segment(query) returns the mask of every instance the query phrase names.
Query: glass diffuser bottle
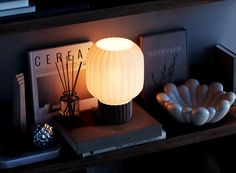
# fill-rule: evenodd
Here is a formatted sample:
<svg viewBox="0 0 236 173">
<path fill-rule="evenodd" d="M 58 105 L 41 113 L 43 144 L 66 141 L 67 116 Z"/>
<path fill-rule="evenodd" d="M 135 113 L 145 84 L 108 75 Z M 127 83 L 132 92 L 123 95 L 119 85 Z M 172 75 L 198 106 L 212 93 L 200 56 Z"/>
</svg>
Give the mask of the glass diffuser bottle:
<svg viewBox="0 0 236 173">
<path fill-rule="evenodd" d="M 64 69 L 63 61 L 61 61 L 62 73 L 61 75 L 57 62 L 55 64 L 58 71 L 58 74 L 60 78 L 63 89 L 64 89 L 63 94 L 60 98 L 60 109 L 59 111 L 60 115 L 65 116 L 71 117 L 72 116 L 78 116 L 80 112 L 79 105 L 79 97 L 76 92 L 75 89 L 82 63 L 83 62 L 80 62 L 75 79 L 73 74 L 74 68 L 74 57 L 73 57 L 71 65 L 72 67 L 71 73 L 71 77 L 69 77 L 70 75 L 69 76 L 68 58 L 67 59 L 65 68 Z"/>
<path fill-rule="evenodd" d="M 60 115 L 67 116 L 78 116 L 80 111 L 79 106 L 79 97 L 77 96 L 75 91 L 69 91 L 71 92 L 65 91 L 63 92 L 63 96 L 60 97 Z"/>
</svg>

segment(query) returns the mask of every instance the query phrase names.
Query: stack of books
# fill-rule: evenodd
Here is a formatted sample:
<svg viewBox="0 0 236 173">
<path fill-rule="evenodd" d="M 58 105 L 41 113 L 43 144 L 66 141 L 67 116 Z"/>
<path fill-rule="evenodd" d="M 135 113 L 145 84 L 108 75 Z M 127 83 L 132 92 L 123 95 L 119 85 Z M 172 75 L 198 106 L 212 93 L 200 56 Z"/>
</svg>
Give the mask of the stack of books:
<svg viewBox="0 0 236 173">
<path fill-rule="evenodd" d="M 143 144 L 160 140 L 166 138 L 166 132 L 162 129 L 162 125 L 142 108 L 137 104 L 133 102 L 133 115 L 131 120 L 127 123 L 116 125 L 107 125 L 100 123 L 97 117 L 97 110 L 90 110 L 86 112 L 82 112 L 78 120 L 71 123 L 67 123 L 62 119 L 55 119 L 54 124 L 59 133 L 68 143 L 73 149 L 77 155 L 81 155 L 85 157 L 93 155 L 125 148 Z"/>
<path fill-rule="evenodd" d="M 29 0 L 0 0 L 0 17 L 15 15 L 20 14 L 26 13 L 35 12 L 35 6 L 31 6 L 29 3 Z"/>
</svg>

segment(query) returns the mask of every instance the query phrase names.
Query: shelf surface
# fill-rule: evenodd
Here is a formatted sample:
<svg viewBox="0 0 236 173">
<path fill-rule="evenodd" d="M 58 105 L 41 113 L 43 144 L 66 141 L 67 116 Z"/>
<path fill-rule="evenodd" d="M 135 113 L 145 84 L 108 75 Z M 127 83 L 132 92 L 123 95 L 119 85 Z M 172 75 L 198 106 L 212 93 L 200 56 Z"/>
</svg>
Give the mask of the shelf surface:
<svg viewBox="0 0 236 173">
<path fill-rule="evenodd" d="M 19 167 L 8 170 L 6 172 L 33 172 L 37 173 L 44 172 L 52 172 L 77 171 L 92 166 L 112 161 L 123 160 L 161 151 L 163 151 L 191 144 L 197 143 L 230 135 L 236 134 L 236 106 L 231 108 L 231 113 L 218 123 L 199 127 L 194 127 L 177 123 L 172 120 L 167 118 L 165 113 L 158 113 L 150 109 L 150 113 L 160 121 L 163 125 L 164 130 L 167 132 L 167 138 L 164 140 L 127 148 L 85 158 L 78 157 L 66 149 L 62 153 L 60 157 L 56 159 Z M 21 15 L 0 18 L 0 35 L 17 33 L 55 27 L 104 19 L 125 16 L 139 14 L 148 12 L 165 10 L 170 9 L 197 5 L 216 2 L 222 0 L 160 0 L 158 1 L 143 2 L 136 4 L 128 4 L 119 6 L 102 8 L 96 8 L 96 7 L 89 9 L 73 8 L 73 10 L 68 9 L 47 11 Z"/>
<path fill-rule="evenodd" d="M 124 160 L 162 151 L 170 150 L 175 148 L 210 140 L 231 135 L 236 134 L 236 106 L 233 106 L 230 111 L 222 120 L 217 123 L 213 124 L 209 124 L 201 126 L 195 126 L 186 124 L 182 124 L 177 122 L 170 118 L 166 118 L 166 117 L 170 117 L 169 115 L 162 113 L 161 114 L 156 112 L 156 116 L 159 117 L 164 129 L 167 133 L 167 138 L 163 140 L 158 141 L 127 148 L 106 153 L 83 158 L 67 151 L 62 152 L 61 156 L 56 159 L 35 164 L 24 166 L 16 168 L 10 170 L 10 172 L 25 172 L 23 173 L 32 172 L 40 173 L 43 172 L 51 172 L 67 170 L 74 171 L 80 170 L 85 168 L 99 164 L 105 163 L 113 161 Z M 152 109 L 151 113 L 155 113 Z M 165 120 L 161 118 L 165 117 Z"/>
<path fill-rule="evenodd" d="M 221 1 L 223 0 L 177 0 L 179 1 L 173 0 L 162 0 L 150 1 L 144 2 L 125 4 L 115 4 L 115 6 L 110 5 L 105 8 L 101 8 L 95 4 L 89 8 L 86 5 L 70 7 L 62 9 L 57 9 L 31 13 L 4 17 L 0 18 L 0 35 L 22 32 L 31 31 L 35 30 L 42 29 L 73 24 L 86 22 L 103 19 L 125 16 L 139 14 L 147 12 L 158 11 L 164 10 L 181 7 L 191 6 Z"/>
</svg>

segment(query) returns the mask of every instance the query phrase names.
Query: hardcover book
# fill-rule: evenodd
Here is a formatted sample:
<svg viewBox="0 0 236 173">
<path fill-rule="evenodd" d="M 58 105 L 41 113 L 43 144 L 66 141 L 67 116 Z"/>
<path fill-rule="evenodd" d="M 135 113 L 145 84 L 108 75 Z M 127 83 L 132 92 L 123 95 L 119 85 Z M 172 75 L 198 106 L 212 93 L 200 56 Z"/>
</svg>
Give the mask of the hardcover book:
<svg viewBox="0 0 236 173">
<path fill-rule="evenodd" d="M 10 171 L 5 169 L 7 169 L 30 164 L 44 161 L 56 158 L 60 155 L 60 151 L 61 147 L 58 143 L 56 143 L 44 149 L 40 149 L 34 146 L 33 142 L 31 141 L 32 137 L 30 133 L 20 131 L 19 129 L 14 129 L 13 128 L 6 130 L 2 130 L 0 133 L 1 138 L 0 153 L 0 172 L 6 172 Z M 18 172 L 20 171 L 15 171 Z"/>
<path fill-rule="evenodd" d="M 96 110 L 89 110 L 80 115 L 79 120 L 72 125 L 66 124 L 62 121 L 55 120 L 54 123 L 55 127 L 61 135 L 69 144 L 78 155 L 87 156 L 95 154 L 114 150 L 145 143 L 155 141 L 160 139 L 165 138 L 165 132 L 163 135 L 162 125 L 144 110 L 137 104 L 133 102 L 133 115 L 130 121 L 126 123 L 117 125 L 107 125 L 101 124 L 97 118 Z"/>
<path fill-rule="evenodd" d="M 166 133 L 162 128 L 162 132 L 160 136 L 157 136 L 148 138 L 144 138 L 139 141 L 134 141 L 126 143 L 116 146 L 114 146 L 106 148 L 96 150 L 91 152 L 85 153 L 82 154 L 83 158 L 84 157 L 90 156 L 103 153 L 107 152 L 121 149 L 125 148 L 139 145 L 147 143 L 156 141 L 161 140 L 166 138 Z"/>
<path fill-rule="evenodd" d="M 157 92 L 162 91 L 164 84 L 169 82 L 178 83 L 182 82 L 187 79 L 188 75 L 188 63 L 186 41 L 186 35 L 187 31 L 181 28 L 180 30 L 142 35 L 140 37 L 140 47 L 142 48 L 144 55 L 144 62 L 145 68 L 144 76 L 145 74 L 144 81 L 144 87 L 141 95 L 144 100 L 155 99 Z"/>
<path fill-rule="evenodd" d="M 60 102 L 60 96 L 62 96 L 64 91 L 57 68 L 55 63 L 57 63 L 59 68 L 62 74 L 62 65 L 68 63 L 68 70 L 69 76 L 73 76 L 74 79 L 76 75 L 71 75 L 73 69 L 73 73 L 76 74 L 79 67 L 80 62 L 82 62 L 81 69 L 78 77 L 77 84 L 75 90 L 80 99 L 79 106 L 81 111 L 82 110 L 92 107 L 95 102 L 91 95 L 89 93 L 86 86 L 85 78 L 86 56 L 88 49 L 93 45 L 91 41 L 81 43 L 57 47 L 38 50 L 30 51 L 29 54 L 29 62 L 31 81 L 32 89 L 33 111 L 34 109 L 35 122 L 39 122 L 51 119 L 49 116 L 43 109 L 46 104 L 52 104 L 54 109 L 58 109 Z M 72 64 L 74 64 L 73 67 L 72 69 Z"/>
<path fill-rule="evenodd" d="M 219 78 L 221 78 L 221 81 L 220 81 L 223 85 L 225 90 L 232 91 L 236 93 L 236 57 L 236 53 L 220 44 L 218 44 L 213 47 L 213 54 L 214 58 L 218 61 L 220 69 L 220 74 Z M 235 102 L 234 103 L 235 105 Z"/>
<path fill-rule="evenodd" d="M 21 131 L 25 131 L 27 127 L 26 121 L 27 123 L 26 114 L 26 110 L 25 93 L 25 83 L 24 74 L 22 73 L 15 75 L 14 84 L 14 89 L 13 91 L 14 95 L 13 102 L 14 100 L 13 113 L 13 128 L 17 128 L 23 130 Z"/>
<path fill-rule="evenodd" d="M 26 7 L 29 6 L 29 1 L 27 0 L 0 0 L 0 10 L 6 10 L 16 8 Z"/>
<path fill-rule="evenodd" d="M 8 16 L 13 15 L 15 15 L 27 13 L 35 12 L 36 9 L 35 6 L 25 6 L 27 7 L 13 8 L 5 10 L 0 10 L 0 17 Z"/>
</svg>

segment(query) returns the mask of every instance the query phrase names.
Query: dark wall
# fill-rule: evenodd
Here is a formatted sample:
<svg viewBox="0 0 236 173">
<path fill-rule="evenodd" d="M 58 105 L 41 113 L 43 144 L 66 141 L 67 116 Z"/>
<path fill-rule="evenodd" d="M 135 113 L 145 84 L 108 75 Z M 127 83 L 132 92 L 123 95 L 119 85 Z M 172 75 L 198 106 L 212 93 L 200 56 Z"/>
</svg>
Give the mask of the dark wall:
<svg viewBox="0 0 236 173">
<path fill-rule="evenodd" d="M 222 43 L 234 50 L 236 50 L 236 36 L 234 33 L 236 29 L 236 23 L 234 22 L 236 18 L 236 13 L 233 12 L 236 10 L 236 1 L 228 1 L 226 1 L 191 7 L 179 8 L 161 11 L 129 16 L 96 21 L 48 29 L 2 36 L 0 38 L 0 51 L 1 55 L 0 72 L 1 85 L 0 94 L 0 100 L 10 100 L 12 97 L 12 83 L 14 75 L 20 72 L 27 71 L 27 52 L 31 50 L 72 43 L 84 40 L 89 40 L 96 41 L 101 38 L 109 36 L 120 36 L 129 38 L 137 42 L 138 38 L 140 34 L 162 31 L 184 27 L 188 32 L 188 42 L 189 61 L 190 65 L 208 62 L 210 55 L 210 47 L 217 43 Z"/>
</svg>

